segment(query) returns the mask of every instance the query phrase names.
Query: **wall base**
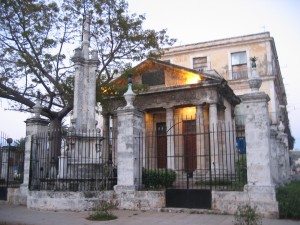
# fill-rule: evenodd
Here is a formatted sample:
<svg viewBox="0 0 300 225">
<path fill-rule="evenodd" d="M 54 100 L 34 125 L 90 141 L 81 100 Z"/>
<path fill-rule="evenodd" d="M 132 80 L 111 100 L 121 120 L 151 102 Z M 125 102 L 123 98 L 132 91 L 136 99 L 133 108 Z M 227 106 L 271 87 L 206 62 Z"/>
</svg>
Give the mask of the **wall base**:
<svg viewBox="0 0 300 225">
<path fill-rule="evenodd" d="M 248 204 L 253 207 L 257 207 L 257 211 L 264 217 L 271 218 L 279 218 L 279 213 L 278 202 L 276 201 L 275 188 L 274 186 L 245 186 L 245 190 L 242 192 L 238 192 L 234 191 L 230 192 L 218 191 L 212 191 L 212 209 L 219 210 L 225 213 L 234 214 L 238 208 L 238 206 L 244 206 Z"/>
</svg>

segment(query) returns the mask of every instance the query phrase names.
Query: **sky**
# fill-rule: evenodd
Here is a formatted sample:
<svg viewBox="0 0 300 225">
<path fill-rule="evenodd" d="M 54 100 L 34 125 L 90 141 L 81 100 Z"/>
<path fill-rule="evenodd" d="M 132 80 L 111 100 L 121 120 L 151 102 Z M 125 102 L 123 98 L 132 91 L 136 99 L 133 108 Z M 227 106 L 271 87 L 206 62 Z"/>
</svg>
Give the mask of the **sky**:
<svg viewBox="0 0 300 225">
<path fill-rule="evenodd" d="M 300 88 L 298 82 L 300 81 L 297 66 L 300 65 L 300 57 L 296 54 L 300 52 L 300 0 L 294 0 L 199 0 L 128 0 L 130 13 L 144 14 L 146 18 L 144 25 L 144 29 L 153 29 L 157 30 L 166 29 L 169 36 L 177 39 L 176 45 L 182 45 L 208 41 L 263 32 L 268 31 L 274 39 L 278 55 L 287 95 L 290 124 L 292 134 L 296 140 L 295 145 L 295 149 L 300 149 Z M 25 125 L 24 121 L 32 115 L 17 112 L 5 111 L 6 106 L 6 102 L 0 99 L 0 130 L 16 140 L 25 136 Z"/>
</svg>

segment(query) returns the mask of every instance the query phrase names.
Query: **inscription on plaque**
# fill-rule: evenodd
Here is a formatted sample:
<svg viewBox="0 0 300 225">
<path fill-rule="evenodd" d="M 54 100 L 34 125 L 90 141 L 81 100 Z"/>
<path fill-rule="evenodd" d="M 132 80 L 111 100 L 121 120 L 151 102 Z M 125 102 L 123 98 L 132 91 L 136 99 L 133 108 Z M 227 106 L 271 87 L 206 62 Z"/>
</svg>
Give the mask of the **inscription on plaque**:
<svg viewBox="0 0 300 225">
<path fill-rule="evenodd" d="M 156 70 L 154 71 L 147 72 L 143 74 L 142 75 L 142 83 L 151 86 L 161 85 L 165 84 L 165 80 L 164 71 L 162 70 Z"/>
</svg>

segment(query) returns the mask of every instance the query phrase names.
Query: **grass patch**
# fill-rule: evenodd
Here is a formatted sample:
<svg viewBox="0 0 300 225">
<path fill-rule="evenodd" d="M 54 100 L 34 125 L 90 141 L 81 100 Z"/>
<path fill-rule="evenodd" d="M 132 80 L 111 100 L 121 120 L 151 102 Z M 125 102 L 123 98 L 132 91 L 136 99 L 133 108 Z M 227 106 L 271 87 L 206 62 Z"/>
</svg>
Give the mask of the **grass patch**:
<svg viewBox="0 0 300 225">
<path fill-rule="evenodd" d="M 103 202 L 98 206 L 96 207 L 95 212 L 90 215 L 86 218 L 89 220 L 96 221 L 107 221 L 117 219 L 117 215 L 116 217 L 111 211 L 114 207 L 113 204 L 107 202 Z"/>
<path fill-rule="evenodd" d="M 300 181 L 294 181 L 290 183 L 280 187 L 277 190 L 277 199 L 279 203 L 279 214 L 280 218 L 285 219 L 293 219 L 300 220 Z"/>
</svg>

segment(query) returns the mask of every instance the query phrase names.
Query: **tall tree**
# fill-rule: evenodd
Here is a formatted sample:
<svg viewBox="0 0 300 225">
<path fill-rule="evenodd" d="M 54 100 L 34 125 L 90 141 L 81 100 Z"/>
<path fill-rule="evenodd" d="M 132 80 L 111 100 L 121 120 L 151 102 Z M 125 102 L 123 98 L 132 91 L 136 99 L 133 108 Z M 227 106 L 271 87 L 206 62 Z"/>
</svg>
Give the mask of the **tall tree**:
<svg viewBox="0 0 300 225">
<path fill-rule="evenodd" d="M 0 97 L 10 100 L 12 110 L 29 111 L 35 104 L 37 97 L 41 99 L 43 107 L 42 115 L 50 119 L 50 128 L 61 128 L 61 120 L 73 109 L 73 68 L 70 59 L 73 55 L 73 51 L 80 43 L 82 31 L 82 25 L 86 16 L 91 16 L 91 35 L 90 39 L 91 47 L 98 50 L 100 62 L 98 70 L 98 87 L 109 82 L 118 74 L 128 67 L 129 62 L 138 61 L 150 56 L 151 52 L 155 52 L 160 55 L 162 47 L 174 44 L 175 40 L 168 37 L 165 30 L 157 31 L 143 29 L 142 24 L 145 19 L 144 15 L 129 14 L 126 0 L 75 0 L 55 1 L 51 2 L 46 0 L 9 0 L 1 1 L 0 14 Z"/>
</svg>

